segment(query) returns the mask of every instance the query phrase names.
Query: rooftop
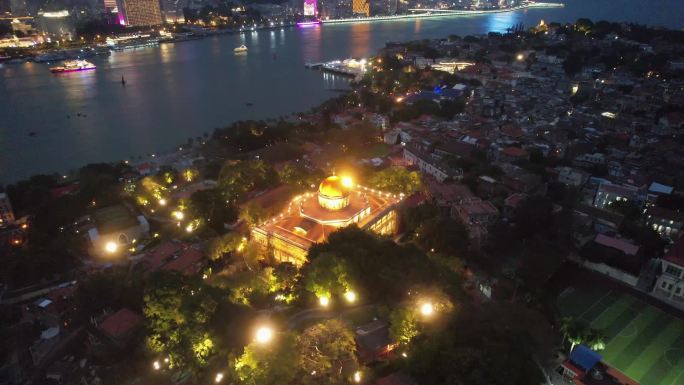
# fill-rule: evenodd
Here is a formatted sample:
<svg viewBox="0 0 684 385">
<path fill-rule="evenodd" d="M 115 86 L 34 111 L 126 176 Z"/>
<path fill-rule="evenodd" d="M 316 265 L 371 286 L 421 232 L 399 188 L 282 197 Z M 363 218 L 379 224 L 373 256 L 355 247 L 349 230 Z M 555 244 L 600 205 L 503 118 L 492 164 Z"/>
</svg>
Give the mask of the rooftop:
<svg viewBox="0 0 684 385">
<path fill-rule="evenodd" d="M 143 322 L 142 316 L 126 308 L 124 308 L 109 316 L 99 325 L 101 329 L 111 337 L 115 338 L 119 338 L 123 337 L 138 327 Z"/>
<path fill-rule="evenodd" d="M 138 221 L 135 215 L 126 207 L 121 205 L 112 206 L 106 207 L 96 210 L 93 216 L 94 221 L 99 232 L 104 234 L 118 231 L 138 225 Z"/>
<path fill-rule="evenodd" d="M 663 258 L 667 261 L 680 266 L 684 266 L 684 236 L 680 236 L 678 240 L 674 244 L 668 251 Z"/>
</svg>

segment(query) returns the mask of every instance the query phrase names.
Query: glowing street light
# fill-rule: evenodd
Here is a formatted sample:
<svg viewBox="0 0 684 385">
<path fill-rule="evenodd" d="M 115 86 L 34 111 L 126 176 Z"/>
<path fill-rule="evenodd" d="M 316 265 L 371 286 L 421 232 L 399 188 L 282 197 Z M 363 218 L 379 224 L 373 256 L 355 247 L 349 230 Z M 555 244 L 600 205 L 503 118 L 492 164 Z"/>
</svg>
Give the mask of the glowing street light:
<svg viewBox="0 0 684 385">
<path fill-rule="evenodd" d="M 161 366 L 160 362 L 159 361 L 155 361 L 154 360 L 153 365 L 154 370 L 160 370 Z"/>
<path fill-rule="evenodd" d="M 184 216 L 184 215 L 182 211 L 173 211 L 172 214 L 173 217 L 180 221 L 181 220 L 183 220 Z"/>
<path fill-rule="evenodd" d="M 111 241 L 110 241 L 105 244 L 105 251 L 110 254 L 112 254 L 116 252 L 118 248 L 118 246 L 115 242 Z"/>
<path fill-rule="evenodd" d="M 344 293 L 344 297 L 349 303 L 353 303 L 356 301 L 357 297 L 356 293 L 352 291 L 348 291 Z"/>
<path fill-rule="evenodd" d="M 217 373 L 215 377 L 215 381 L 216 383 L 220 383 L 222 380 L 224 376 L 223 373 Z"/>
<path fill-rule="evenodd" d="M 432 304 L 430 303 L 425 303 L 421 306 L 420 310 L 422 315 L 427 316 L 431 316 L 434 312 L 434 308 Z"/>
<path fill-rule="evenodd" d="M 273 331 L 270 327 L 262 326 L 264 327 L 261 327 L 257 330 L 255 338 L 258 343 L 263 344 L 270 342 L 272 340 L 274 332 Z"/>
<path fill-rule="evenodd" d="M 160 198 L 158 201 L 159 205 L 161 206 L 165 206 L 167 202 L 164 198 Z"/>
<path fill-rule="evenodd" d="M 522 61 L 524 59 L 524 55 L 521 53 L 517 55 L 516 58 L 518 61 Z"/>
<path fill-rule="evenodd" d="M 356 371 L 353 376 L 353 379 L 355 383 L 360 383 L 362 378 L 362 375 L 361 371 Z"/>
<path fill-rule="evenodd" d="M 321 296 L 320 298 L 319 296 L 319 302 L 322 307 L 328 307 L 330 302 L 330 301 L 329 297 L 325 296 Z"/>
<path fill-rule="evenodd" d="M 354 184 L 352 178 L 347 176 L 342 178 L 342 182 L 343 186 L 344 186 L 348 188 L 352 188 Z"/>
</svg>

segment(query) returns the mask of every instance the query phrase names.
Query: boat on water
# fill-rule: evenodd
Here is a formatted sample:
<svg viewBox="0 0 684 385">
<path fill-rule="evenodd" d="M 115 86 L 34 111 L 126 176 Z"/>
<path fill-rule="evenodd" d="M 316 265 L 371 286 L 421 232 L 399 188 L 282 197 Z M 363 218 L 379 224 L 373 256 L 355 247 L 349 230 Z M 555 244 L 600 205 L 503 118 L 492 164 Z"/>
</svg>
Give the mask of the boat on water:
<svg viewBox="0 0 684 385">
<path fill-rule="evenodd" d="M 245 45 L 241 45 L 241 46 L 235 48 L 234 51 L 236 53 L 240 53 L 247 52 L 248 50 L 248 49 Z"/>
<path fill-rule="evenodd" d="M 65 61 L 62 66 L 50 67 L 49 70 L 53 73 L 62 73 L 82 71 L 95 69 L 96 67 L 94 64 L 85 60 L 73 60 L 69 61 Z"/>
</svg>

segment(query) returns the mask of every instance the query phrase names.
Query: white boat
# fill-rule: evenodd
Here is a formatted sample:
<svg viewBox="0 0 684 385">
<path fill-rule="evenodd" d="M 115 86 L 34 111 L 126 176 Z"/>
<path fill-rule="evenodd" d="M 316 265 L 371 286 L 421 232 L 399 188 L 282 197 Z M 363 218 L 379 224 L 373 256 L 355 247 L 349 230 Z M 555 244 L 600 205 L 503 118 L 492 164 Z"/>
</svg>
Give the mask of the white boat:
<svg viewBox="0 0 684 385">
<path fill-rule="evenodd" d="M 248 50 L 248 48 L 244 45 L 242 45 L 234 49 L 234 52 L 237 53 L 247 52 Z"/>
<path fill-rule="evenodd" d="M 65 61 L 63 66 L 50 67 L 49 70 L 53 73 L 62 73 L 84 71 L 89 70 L 93 70 L 97 67 L 94 64 L 85 60 L 72 60 L 70 61 Z"/>
</svg>

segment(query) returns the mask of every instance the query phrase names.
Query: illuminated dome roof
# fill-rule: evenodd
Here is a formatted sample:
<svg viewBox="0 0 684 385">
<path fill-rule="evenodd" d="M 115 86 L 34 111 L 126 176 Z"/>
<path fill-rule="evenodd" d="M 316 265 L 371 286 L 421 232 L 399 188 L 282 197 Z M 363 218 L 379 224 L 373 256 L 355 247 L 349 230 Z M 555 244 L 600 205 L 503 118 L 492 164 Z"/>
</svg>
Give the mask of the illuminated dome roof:
<svg viewBox="0 0 684 385">
<path fill-rule="evenodd" d="M 328 177 L 322 181 L 319 187 L 319 194 L 324 196 L 328 198 L 343 198 L 349 194 L 349 188 L 344 185 L 343 178 L 335 175 Z"/>
</svg>

